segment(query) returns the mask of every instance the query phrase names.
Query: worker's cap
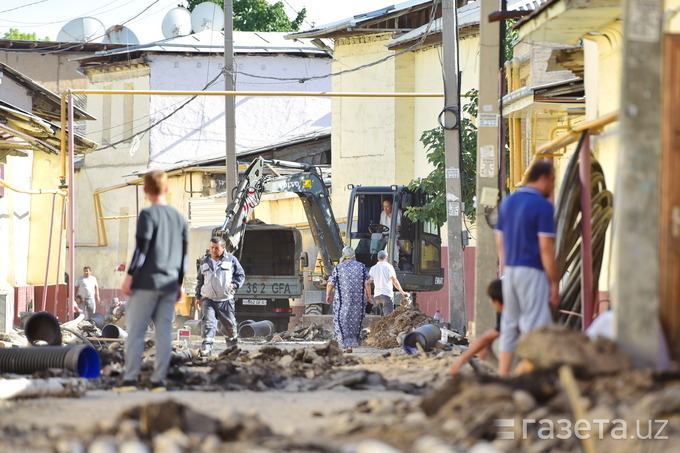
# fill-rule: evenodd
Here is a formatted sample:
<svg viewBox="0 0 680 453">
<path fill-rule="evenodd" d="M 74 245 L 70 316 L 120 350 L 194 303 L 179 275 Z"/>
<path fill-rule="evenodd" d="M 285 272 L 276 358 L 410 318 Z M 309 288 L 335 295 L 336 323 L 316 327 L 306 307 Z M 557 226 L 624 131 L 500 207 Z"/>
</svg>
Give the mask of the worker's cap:
<svg viewBox="0 0 680 453">
<path fill-rule="evenodd" d="M 342 249 L 342 258 L 345 259 L 355 259 L 355 253 L 354 249 L 350 246 L 347 246 Z"/>
<path fill-rule="evenodd" d="M 386 251 L 382 250 L 378 252 L 377 257 L 379 260 L 383 260 L 387 258 L 388 255 Z"/>
</svg>

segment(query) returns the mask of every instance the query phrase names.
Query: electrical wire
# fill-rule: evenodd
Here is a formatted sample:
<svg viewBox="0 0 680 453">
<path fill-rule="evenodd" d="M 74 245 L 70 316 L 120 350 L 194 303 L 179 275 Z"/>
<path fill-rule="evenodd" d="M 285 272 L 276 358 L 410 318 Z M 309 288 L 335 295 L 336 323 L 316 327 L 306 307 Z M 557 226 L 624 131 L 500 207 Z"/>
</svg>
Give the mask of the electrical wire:
<svg viewBox="0 0 680 453">
<path fill-rule="evenodd" d="M 427 37 L 428 37 L 436 15 L 437 6 L 440 0 L 434 0 L 431 8 L 429 21 L 423 34 L 417 42 L 407 48 L 377 60 L 357 67 L 323 75 L 304 77 L 284 77 L 266 76 L 248 73 L 240 71 L 234 71 L 233 74 L 240 74 L 248 77 L 272 80 L 287 81 L 295 81 L 302 83 L 313 80 L 318 80 L 354 72 L 378 65 L 409 52 L 423 44 Z"/>
<path fill-rule="evenodd" d="M 96 8 L 92 10 L 81 14 L 81 15 L 67 19 L 63 19 L 50 22 L 32 22 L 14 21 L 5 19 L 1 19 L 0 23 L 6 23 L 4 22 L 26 25 L 30 25 L 34 28 L 39 28 L 45 26 L 68 22 L 72 20 L 84 17 L 92 14 L 110 6 L 114 3 L 116 3 L 123 0 L 113 0 L 112 2 Z M 104 14 L 108 12 L 114 11 L 123 7 L 129 4 L 138 1 L 136 0 L 131 0 L 126 3 L 101 12 L 98 14 Z"/>
<path fill-rule="evenodd" d="M 47 0 L 38 0 L 38 1 L 31 3 L 19 6 L 12 8 L 6 10 L 0 11 L 0 14 L 8 12 L 13 11 L 30 6 L 46 2 Z"/>
<path fill-rule="evenodd" d="M 160 124 L 173 116 L 181 110 L 199 96 L 197 95 L 192 95 L 189 99 L 185 101 L 175 110 L 164 117 L 156 121 L 149 126 L 142 130 L 137 132 L 130 136 L 125 138 L 109 144 L 101 148 L 98 148 L 98 151 L 104 150 L 110 148 L 115 148 L 116 145 L 126 142 L 135 137 L 143 134 L 149 131 Z M 205 91 L 217 81 L 226 71 L 223 69 L 220 73 L 207 84 L 201 91 Z"/>
<path fill-rule="evenodd" d="M 53 46 L 48 46 L 40 49 L 39 54 L 44 55 L 62 53 L 66 52 L 75 48 L 81 47 L 85 44 L 91 43 L 103 37 L 107 36 L 106 31 L 104 34 L 93 37 L 86 41 L 74 43 L 75 44 L 62 48 L 59 47 L 63 44 L 62 43 L 58 43 Z M 122 26 L 137 18 L 145 12 L 161 0 L 154 0 L 154 1 L 138 13 L 118 25 Z M 7 53 L 19 53 L 17 52 L 4 52 Z M 57 49 L 55 50 L 48 50 L 50 49 Z"/>
</svg>

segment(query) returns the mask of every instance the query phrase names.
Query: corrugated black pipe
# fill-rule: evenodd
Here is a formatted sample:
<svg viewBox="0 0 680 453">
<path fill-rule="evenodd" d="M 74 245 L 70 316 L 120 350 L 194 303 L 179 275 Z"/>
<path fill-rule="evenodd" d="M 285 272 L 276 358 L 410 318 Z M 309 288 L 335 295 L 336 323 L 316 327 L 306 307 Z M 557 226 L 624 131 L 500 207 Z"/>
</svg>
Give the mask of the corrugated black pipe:
<svg viewBox="0 0 680 453">
<path fill-rule="evenodd" d="M 44 311 L 33 314 L 26 322 L 24 332 L 29 343 L 34 345 L 39 341 L 45 341 L 48 345 L 59 346 L 62 342 L 62 336 L 59 322 L 55 316 L 48 312 Z"/>
<path fill-rule="evenodd" d="M 99 377 L 101 369 L 101 361 L 97 352 L 93 347 L 79 345 L 70 347 L 52 346 L 47 346 L 36 348 L 29 347 L 25 348 L 0 348 L 0 371 L 4 372 L 22 374 L 30 374 L 52 368 L 65 369 L 77 372 L 80 377 L 91 378 Z"/>
</svg>

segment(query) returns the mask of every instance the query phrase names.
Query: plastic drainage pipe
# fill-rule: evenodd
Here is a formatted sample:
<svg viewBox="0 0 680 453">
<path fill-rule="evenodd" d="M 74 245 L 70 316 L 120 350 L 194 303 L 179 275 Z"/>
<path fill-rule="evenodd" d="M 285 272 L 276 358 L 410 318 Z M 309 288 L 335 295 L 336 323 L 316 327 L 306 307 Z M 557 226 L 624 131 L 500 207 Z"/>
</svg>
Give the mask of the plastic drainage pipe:
<svg viewBox="0 0 680 453">
<path fill-rule="evenodd" d="M 417 345 L 420 345 L 423 351 L 430 351 L 441 337 L 441 332 L 439 327 L 433 324 L 427 324 L 421 326 L 410 332 L 404 337 L 403 346 L 405 351 L 409 354 L 417 354 L 419 351 Z"/>
<path fill-rule="evenodd" d="M 101 334 L 102 338 L 126 339 L 128 335 L 127 332 L 118 326 L 114 324 L 110 324 L 103 327 Z"/>
<path fill-rule="evenodd" d="M 77 372 L 80 377 L 91 378 L 99 377 L 101 369 L 101 360 L 96 350 L 88 346 L 79 345 L 70 347 L 52 346 L 46 346 L 38 348 L 0 348 L 0 371 L 21 374 L 28 374 L 53 368 L 65 369 Z"/>
<path fill-rule="evenodd" d="M 59 322 L 55 316 L 47 312 L 44 311 L 33 314 L 26 322 L 24 332 L 29 343 L 35 346 L 37 342 L 42 341 L 46 342 L 48 345 L 57 346 L 61 345 L 62 341 L 62 334 Z"/>
<path fill-rule="evenodd" d="M 94 322 L 95 326 L 101 329 L 104 325 L 105 319 L 103 315 L 99 313 L 94 313 L 89 319 L 93 324 Z"/>
<path fill-rule="evenodd" d="M 275 330 L 273 322 L 268 320 L 264 320 L 264 321 L 244 323 L 241 326 L 238 331 L 239 337 L 246 338 L 255 337 L 259 337 L 271 335 Z"/>
</svg>

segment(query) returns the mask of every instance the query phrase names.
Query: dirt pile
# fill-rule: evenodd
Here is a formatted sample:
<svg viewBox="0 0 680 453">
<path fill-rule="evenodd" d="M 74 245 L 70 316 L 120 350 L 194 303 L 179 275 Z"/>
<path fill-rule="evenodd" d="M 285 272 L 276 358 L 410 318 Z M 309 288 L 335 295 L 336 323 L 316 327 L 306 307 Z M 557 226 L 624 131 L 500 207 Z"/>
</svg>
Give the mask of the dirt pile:
<svg viewBox="0 0 680 453">
<path fill-rule="evenodd" d="M 173 364 L 168 371 L 167 386 L 169 390 L 228 391 L 248 390 L 255 391 L 285 390 L 294 391 L 325 390 L 343 388 L 359 390 L 392 390 L 410 393 L 422 393 L 426 383 L 400 383 L 397 379 L 389 380 L 384 378 L 379 371 L 347 369 L 348 367 L 362 363 L 356 356 L 344 355 L 336 341 L 331 340 L 322 345 L 298 349 L 282 349 L 268 344 L 251 353 L 235 346 L 223 351 L 219 356 L 206 359 L 198 357 L 197 352 L 178 343 L 174 345 Z M 124 370 L 122 348 L 118 342 L 99 349 L 103 368 L 101 377 L 93 382 L 94 388 L 109 389 L 118 386 Z M 153 371 L 153 350 L 146 349 L 139 385 L 143 389 L 151 386 L 150 377 Z"/>
<path fill-rule="evenodd" d="M 617 373 L 631 368 L 630 358 L 618 351 L 614 342 L 601 337 L 595 341 L 591 341 L 579 331 L 570 330 L 560 324 L 535 330 L 530 332 L 524 336 L 519 344 L 516 352 L 519 357 L 529 360 L 536 368 L 549 369 L 556 369 L 563 365 L 569 365 L 578 375 L 597 375 Z"/>
<path fill-rule="evenodd" d="M 434 319 L 412 306 L 397 306 L 391 314 L 376 322 L 372 327 L 369 335 L 364 344 L 368 346 L 387 349 L 388 348 L 397 348 L 401 346 L 399 339 L 400 334 L 409 332 L 423 324 L 436 323 Z"/>
<path fill-rule="evenodd" d="M 329 434 L 346 436 L 348 440 L 375 438 L 396 447 L 399 451 L 420 453 L 425 438 L 431 445 L 446 445 L 444 452 L 465 451 L 476 448 L 481 443 L 495 452 L 542 452 L 552 451 L 579 452 L 583 447 L 581 437 L 588 437 L 594 443 L 596 451 L 636 452 L 673 452 L 677 450 L 674 440 L 680 435 L 680 374 L 631 369 L 629 360 L 608 341 L 589 342 L 581 332 L 567 332 L 556 326 L 532 332 L 522 339 L 517 351 L 534 361 L 535 369 L 529 373 L 506 379 L 488 375 L 475 376 L 463 374 L 448 380 L 435 391 L 422 398 L 420 404 L 392 403 L 388 408 L 378 402 L 361 405 L 343 415 L 340 422 L 330 429 Z M 572 388 L 565 370 L 573 370 L 576 377 L 575 396 L 568 393 Z M 583 414 L 577 418 L 575 409 Z"/>
</svg>

